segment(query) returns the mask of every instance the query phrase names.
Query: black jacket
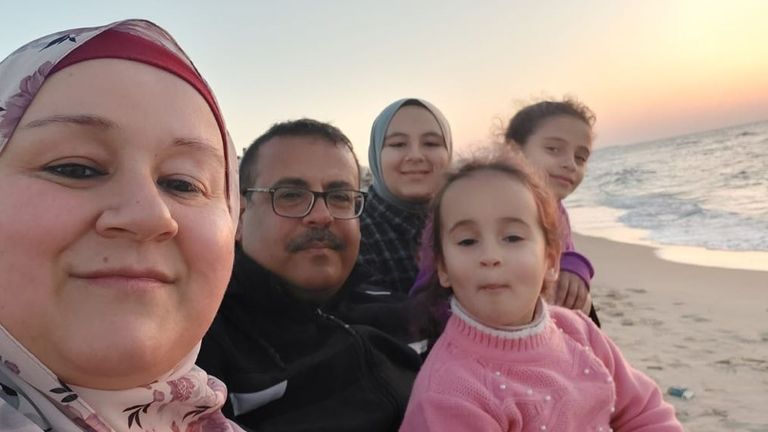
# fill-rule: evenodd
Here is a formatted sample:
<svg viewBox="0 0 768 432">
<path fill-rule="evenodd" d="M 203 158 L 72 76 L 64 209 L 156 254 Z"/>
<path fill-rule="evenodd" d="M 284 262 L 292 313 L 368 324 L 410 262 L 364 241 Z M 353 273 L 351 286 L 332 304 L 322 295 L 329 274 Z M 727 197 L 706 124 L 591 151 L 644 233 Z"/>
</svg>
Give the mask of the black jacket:
<svg viewBox="0 0 768 432">
<path fill-rule="evenodd" d="M 398 299 L 366 293 L 354 271 L 340 292 L 321 308 L 295 299 L 283 291 L 277 278 L 246 255 L 238 247 L 233 274 L 222 304 L 212 326 L 203 340 L 198 365 L 226 383 L 230 396 L 223 412 L 244 427 L 254 431 L 395 431 L 399 427 L 420 362 L 419 356 L 403 342 L 407 340 L 407 313 Z"/>
</svg>

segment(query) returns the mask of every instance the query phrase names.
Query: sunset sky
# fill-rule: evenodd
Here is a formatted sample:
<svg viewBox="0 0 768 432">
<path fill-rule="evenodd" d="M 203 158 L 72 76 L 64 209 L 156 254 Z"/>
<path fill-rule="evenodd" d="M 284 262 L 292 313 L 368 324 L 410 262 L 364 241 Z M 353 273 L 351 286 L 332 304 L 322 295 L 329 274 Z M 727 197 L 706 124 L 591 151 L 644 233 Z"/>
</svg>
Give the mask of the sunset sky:
<svg viewBox="0 0 768 432">
<path fill-rule="evenodd" d="M 768 1 L 754 0 L 544 1 L 455 1 L 449 0 L 397 1 L 163 1 L 138 0 L 122 2 L 56 0 L 4 3 L 0 31 L 0 56 L 4 57 L 23 43 L 48 33 L 72 27 L 99 25 L 128 17 L 147 18 L 166 28 L 182 45 L 214 88 L 238 149 L 246 146 L 274 122 L 306 116 L 334 123 L 349 135 L 362 159 L 366 159 L 371 120 L 389 103 L 403 97 L 421 97 L 439 106 L 451 123 L 458 150 L 488 140 L 523 103 L 547 96 L 574 95 L 592 107 L 598 117 L 596 146 L 628 144 L 730 125 L 768 119 Z"/>
</svg>

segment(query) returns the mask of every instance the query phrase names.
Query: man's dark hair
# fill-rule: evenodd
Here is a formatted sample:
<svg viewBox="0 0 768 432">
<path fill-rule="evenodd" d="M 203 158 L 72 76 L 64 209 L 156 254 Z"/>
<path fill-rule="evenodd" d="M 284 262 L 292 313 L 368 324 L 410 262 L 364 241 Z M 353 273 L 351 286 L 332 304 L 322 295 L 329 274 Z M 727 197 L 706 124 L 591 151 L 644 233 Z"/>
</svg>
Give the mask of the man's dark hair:
<svg viewBox="0 0 768 432">
<path fill-rule="evenodd" d="M 360 179 L 360 166 L 350 140 L 340 129 L 330 124 L 306 118 L 283 122 L 274 124 L 263 134 L 254 140 L 244 153 L 240 163 L 239 178 L 242 189 L 255 186 L 257 175 L 256 168 L 259 150 L 262 145 L 274 138 L 283 136 L 298 137 L 315 137 L 323 139 L 333 144 L 346 146 L 352 154 L 358 171 L 358 183 Z"/>
</svg>

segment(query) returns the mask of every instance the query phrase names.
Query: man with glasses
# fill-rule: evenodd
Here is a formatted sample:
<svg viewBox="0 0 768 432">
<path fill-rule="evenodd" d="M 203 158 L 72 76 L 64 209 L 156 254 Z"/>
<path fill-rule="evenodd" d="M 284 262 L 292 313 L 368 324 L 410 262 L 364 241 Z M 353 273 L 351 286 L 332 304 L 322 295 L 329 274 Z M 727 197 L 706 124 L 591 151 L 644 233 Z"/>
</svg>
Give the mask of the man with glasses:
<svg viewBox="0 0 768 432">
<path fill-rule="evenodd" d="M 355 267 L 360 242 L 359 217 L 365 202 L 365 193 L 360 190 L 360 168 L 349 139 L 337 128 L 308 118 L 274 125 L 248 148 L 240 163 L 241 211 L 233 275 L 219 313 L 203 343 L 197 364 L 226 383 L 231 395 L 224 412 L 248 429 L 263 431 L 394 431 L 399 426 L 419 363 L 419 356 L 408 347 L 408 313 L 404 303 L 386 290 L 366 286 L 363 270 Z"/>
</svg>

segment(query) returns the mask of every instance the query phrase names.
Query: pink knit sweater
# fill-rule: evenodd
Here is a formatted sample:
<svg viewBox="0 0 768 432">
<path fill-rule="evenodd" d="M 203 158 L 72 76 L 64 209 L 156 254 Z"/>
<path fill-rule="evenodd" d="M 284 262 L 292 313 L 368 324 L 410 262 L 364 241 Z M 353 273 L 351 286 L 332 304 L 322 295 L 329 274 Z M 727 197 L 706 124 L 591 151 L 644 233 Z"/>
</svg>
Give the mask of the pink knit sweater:
<svg viewBox="0 0 768 432">
<path fill-rule="evenodd" d="M 674 408 L 665 402 L 656 384 L 644 374 L 632 368 L 624 359 L 616 346 L 584 314 L 540 303 L 538 316 L 533 326 L 514 332 L 491 329 L 480 324 L 455 307 L 445 330 L 429 355 L 416 380 L 400 431 L 484 431 L 645 431 L 650 432 L 683 431 L 675 416 Z"/>
</svg>

